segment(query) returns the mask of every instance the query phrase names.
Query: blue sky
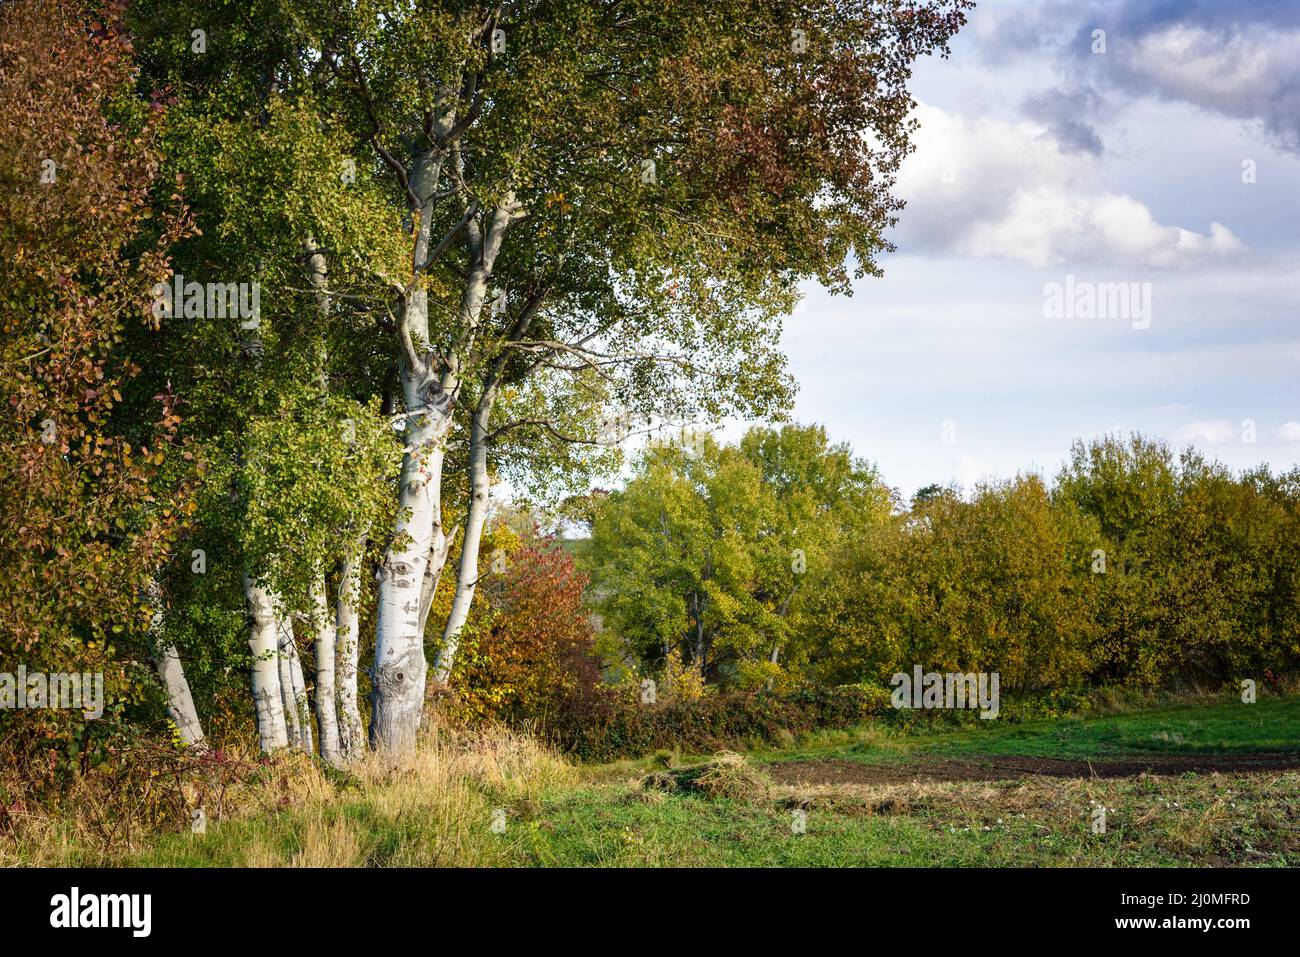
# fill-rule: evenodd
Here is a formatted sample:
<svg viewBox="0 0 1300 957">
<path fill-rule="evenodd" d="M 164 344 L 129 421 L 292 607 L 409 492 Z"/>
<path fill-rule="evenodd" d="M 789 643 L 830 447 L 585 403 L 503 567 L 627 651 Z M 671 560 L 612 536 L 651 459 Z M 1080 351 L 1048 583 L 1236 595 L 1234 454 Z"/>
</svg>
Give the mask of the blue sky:
<svg viewBox="0 0 1300 957">
<path fill-rule="evenodd" d="M 857 282 L 853 298 L 831 297 L 813 286 L 787 325 L 783 343 L 800 388 L 793 417 L 819 423 L 878 465 L 885 480 L 906 495 L 931 482 L 963 484 L 1031 469 L 1055 472 L 1073 439 L 1118 430 L 1160 435 L 1176 446 L 1192 443 L 1238 469 L 1263 462 L 1288 470 L 1300 457 L 1300 117 L 1300 3 L 994 0 L 973 11 L 948 60 L 929 57 L 918 66 L 913 86 L 921 128 L 898 185 L 907 205 L 892 236 L 899 250 L 884 259 L 885 277 Z M 1150 326 L 1125 317 L 1045 318 L 1044 285 L 1078 283 L 1150 283 Z M 1094 53 L 1096 30 L 1104 31 L 1105 51 Z M 1243 182 L 1245 161 L 1252 161 L 1254 182 Z"/>
</svg>

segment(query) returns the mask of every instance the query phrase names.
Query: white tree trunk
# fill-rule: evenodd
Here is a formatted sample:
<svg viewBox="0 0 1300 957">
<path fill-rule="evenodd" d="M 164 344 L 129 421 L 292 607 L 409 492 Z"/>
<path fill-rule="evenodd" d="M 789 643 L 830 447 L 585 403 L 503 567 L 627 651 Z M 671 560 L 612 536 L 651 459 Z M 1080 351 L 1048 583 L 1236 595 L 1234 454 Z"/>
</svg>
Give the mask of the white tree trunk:
<svg viewBox="0 0 1300 957">
<path fill-rule="evenodd" d="M 256 711 L 259 739 L 262 751 L 268 753 L 287 746 L 289 741 L 282 696 L 279 666 L 277 614 L 270 593 L 245 573 L 243 583 L 249 618 L 249 643 L 252 656 L 252 688 Z"/>
<path fill-rule="evenodd" d="M 310 609 L 309 619 L 314 641 L 316 667 L 315 706 L 321 759 L 331 766 L 341 766 L 342 757 L 335 682 L 337 624 L 329 609 L 324 575 L 319 573 L 309 588 Z M 303 238 L 302 246 L 307 265 L 309 281 L 315 292 L 318 308 L 323 325 L 328 323 L 331 305 L 328 287 L 328 265 L 325 257 L 311 233 Z M 321 362 L 322 402 L 326 397 L 326 377 L 327 355 L 322 345 Z"/>
<path fill-rule="evenodd" d="M 422 588 L 418 625 L 420 635 L 424 635 L 429 612 L 457 530 L 455 527 L 449 534 L 443 533 L 440 521 L 435 527 L 429 558 L 426 566 Z"/>
<path fill-rule="evenodd" d="M 448 368 L 437 379 L 431 351 L 421 358 L 414 350 L 428 350 L 429 336 L 427 291 L 416 278 L 406 295 L 401 321 L 406 348 L 400 374 L 406 417 L 404 433 L 405 449 L 400 480 L 398 509 L 390 544 L 378 575 L 375 655 L 372 673 L 372 707 L 370 742 L 376 750 L 399 753 L 414 750 L 422 713 L 427 669 L 418 621 L 422 582 L 435 527 L 441 520 L 441 477 L 443 447 L 451 422 L 450 394 L 456 386 L 454 369 Z M 413 272 L 417 273 L 428 255 L 432 210 L 428 203 L 441 172 L 441 156 L 422 155 L 413 166 L 410 182 L 410 191 L 426 205 L 411 212 L 419 219 L 413 254 Z"/>
<path fill-rule="evenodd" d="M 275 660 L 277 665 L 280 694 L 280 705 L 284 718 L 289 746 L 297 748 L 301 742 L 301 731 L 298 719 L 298 711 L 293 692 L 293 685 L 287 648 L 279 621 L 276 622 L 276 643 Z"/>
<path fill-rule="evenodd" d="M 320 574 L 311 587 L 311 623 L 313 628 L 316 666 L 315 703 L 320 757 L 329 765 L 338 766 L 342 763 L 335 681 L 336 632 L 334 619 L 329 610 L 324 576 Z"/>
<path fill-rule="evenodd" d="M 468 466 L 470 491 L 466 520 L 466 531 L 461 548 L 455 594 L 435 663 L 435 677 L 441 684 L 449 683 L 461 634 L 468 618 L 480 576 L 480 556 L 482 536 L 489 509 L 490 489 L 488 462 L 491 414 L 501 376 L 505 368 L 507 352 L 502 351 L 489 367 L 482 380 L 482 389 L 471 420 Z M 545 291 L 530 296 L 518 311 L 507 339 L 513 343 L 525 335 L 545 296 Z M 505 208 L 508 212 L 504 220 L 498 219 L 493 230 L 499 244 L 500 235 L 516 211 L 512 196 L 508 195 L 504 206 L 498 207 L 497 217 Z"/>
<path fill-rule="evenodd" d="M 176 726 L 182 745 L 187 748 L 202 748 L 207 745 L 178 652 L 174 644 L 169 643 L 152 658 L 167 695 L 167 709 L 169 717 Z"/>
<path fill-rule="evenodd" d="M 505 230 L 517 210 L 513 195 L 508 195 L 492 213 L 485 235 L 472 215 L 466 218 L 472 264 L 463 287 L 452 349 L 437 371 L 432 352 L 422 358 L 414 352 L 428 342 L 428 307 L 426 290 L 416 282 L 407 294 L 401 328 L 406 344 L 401 376 L 406 411 L 406 452 L 402 469 L 398 514 L 392 541 L 380 573 L 370 739 L 376 750 L 406 752 L 414 749 L 423 709 L 427 668 L 420 625 L 421 599 L 426 566 L 441 523 L 441 474 L 447 433 L 451 426 L 451 405 L 460 388 L 461 350 L 471 347 Z M 410 182 L 412 194 L 422 199 L 431 196 L 441 166 L 429 156 L 415 165 Z M 413 262 L 423 264 L 429 253 L 430 206 L 421 209 Z"/>
<path fill-rule="evenodd" d="M 364 749 L 364 730 L 359 708 L 358 683 L 359 618 L 357 609 L 361 593 L 361 563 L 365 539 L 364 534 L 351 547 L 339 564 L 335 614 L 337 699 L 339 707 L 339 742 L 341 754 L 347 761 L 356 758 Z"/>
<path fill-rule="evenodd" d="M 370 737 L 373 748 L 399 752 L 413 750 L 423 707 L 426 671 L 423 637 L 419 629 L 421 589 L 435 526 L 440 524 L 440 486 L 443 450 L 428 447 L 408 452 L 403 463 L 398 515 L 393 540 L 380 571 Z M 407 427 L 408 446 L 430 441 L 442 443 L 451 419 L 427 413 L 418 423 L 413 416 Z"/>
<path fill-rule="evenodd" d="M 279 650 L 281 664 L 282 690 L 286 690 L 285 705 L 289 718 L 288 723 L 290 743 L 309 753 L 313 751 L 313 737 L 311 729 L 310 708 L 301 662 L 291 622 L 287 615 L 280 614 L 278 622 Z"/>
<path fill-rule="evenodd" d="M 479 577 L 479 556 L 483 530 L 488 513 L 490 482 L 487 465 L 487 431 L 491 407 L 491 395 L 485 397 L 476 409 L 472 420 L 469 457 L 470 495 L 457 575 L 456 589 L 435 665 L 435 680 L 442 684 L 448 683 L 454 663 L 461 633 L 467 621 Z"/>
<path fill-rule="evenodd" d="M 178 733 L 182 745 L 187 748 L 201 748 L 205 746 L 205 739 L 184 670 L 174 643 L 166 642 L 163 635 L 164 604 L 160 585 L 155 578 L 146 588 L 146 601 L 151 611 L 149 634 L 151 658 L 167 696 L 167 712 Z"/>
<path fill-rule="evenodd" d="M 435 678 L 439 683 L 446 684 L 452 670 L 461 632 L 467 620 L 478 578 L 478 556 L 483 526 L 487 515 L 489 484 L 487 465 L 488 426 L 493 399 L 492 386 L 488 386 L 477 405 L 471 423 L 469 471 L 471 484 L 471 493 L 459 565 L 456 591 L 436 659 Z M 461 318 L 467 329 L 477 328 L 494 266 L 507 228 L 519 210 L 513 193 L 507 193 L 494 210 L 487 234 L 480 237 L 476 231 L 471 231 L 472 246 L 478 251 L 477 264 L 470 272 L 463 292 Z"/>
</svg>

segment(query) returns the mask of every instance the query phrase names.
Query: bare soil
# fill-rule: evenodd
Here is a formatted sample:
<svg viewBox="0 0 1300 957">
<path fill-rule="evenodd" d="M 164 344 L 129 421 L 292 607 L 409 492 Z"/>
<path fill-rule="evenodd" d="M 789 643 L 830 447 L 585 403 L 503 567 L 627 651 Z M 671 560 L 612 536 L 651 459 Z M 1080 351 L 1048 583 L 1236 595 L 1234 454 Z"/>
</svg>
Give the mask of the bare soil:
<svg viewBox="0 0 1300 957">
<path fill-rule="evenodd" d="M 791 785 L 876 784 L 901 784 L 919 781 L 999 781 L 1038 777 L 1065 778 L 1126 778 L 1146 774 L 1174 776 L 1190 772 L 1205 773 L 1245 774 L 1300 769 L 1300 752 L 1294 753 L 1227 754 L 1158 754 L 1091 761 L 1081 761 L 1013 755 L 990 755 L 959 759 L 917 759 L 907 763 L 868 764 L 842 759 L 809 759 L 767 765 L 766 769 L 775 783 Z"/>
</svg>

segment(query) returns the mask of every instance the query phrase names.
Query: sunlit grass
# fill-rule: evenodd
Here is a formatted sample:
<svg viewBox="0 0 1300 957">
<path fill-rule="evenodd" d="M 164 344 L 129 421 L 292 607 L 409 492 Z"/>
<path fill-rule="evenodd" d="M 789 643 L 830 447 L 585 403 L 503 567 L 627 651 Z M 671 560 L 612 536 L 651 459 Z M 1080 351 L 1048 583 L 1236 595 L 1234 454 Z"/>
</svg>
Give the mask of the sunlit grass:
<svg viewBox="0 0 1300 957">
<path fill-rule="evenodd" d="M 1300 774 L 1293 771 L 1246 774 L 1192 774 L 1105 779 L 1023 778 L 1019 780 L 822 785 L 767 784 L 763 768 L 779 762 L 827 758 L 877 763 L 980 754 L 1014 754 L 1070 758 L 1142 753 L 1202 753 L 1217 749 L 1240 753 L 1294 749 L 1300 742 L 1300 698 L 1269 698 L 1253 706 L 1228 701 L 1014 725 L 909 732 L 889 723 L 806 736 L 792 747 L 723 759 L 711 777 L 689 768 L 704 758 L 669 753 L 597 767 L 579 767 L 539 746 L 532 738 L 502 730 L 429 736 L 415 761 L 396 767 L 369 758 L 343 775 L 299 767 L 297 783 L 266 811 L 266 801 L 249 801 L 200 835 L 177 832 L 126 850 L 100 852 L 87 844 L 73 822 L 46 821 L 4 851 L 3 863 L 144 866 L 814 866 L 1299 865 L 1300 861 Z M 1091 833 L 1091 811 L 1098 805 L 1108 808 L 1105 834 Z M 495 808 L 507 814 L 504 834 L 490 827 Z M 806 815 L 806 833 L 792 827 L 796 809 Z"/>
</svg>

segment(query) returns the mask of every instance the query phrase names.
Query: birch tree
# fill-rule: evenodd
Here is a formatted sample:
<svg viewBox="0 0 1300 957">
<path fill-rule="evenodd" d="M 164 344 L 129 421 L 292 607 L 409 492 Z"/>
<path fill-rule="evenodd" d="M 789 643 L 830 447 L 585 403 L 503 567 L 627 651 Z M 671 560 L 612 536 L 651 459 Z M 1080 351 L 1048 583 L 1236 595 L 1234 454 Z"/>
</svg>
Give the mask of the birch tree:
<svg viewBox="0 0 1300 957">
<path fill-rule="evenodd" d="M 280 661 L 278 628 L 274 600 L 265 588 L 260 586 L 246 574 L 244 578 L 245 593 L 249 606 L 249 644 L 251 655 L 251 677 L 259 740 L 262 751 L 268 753 L 289 746 L 290 738 L 284 702 Z"/>
<path fill-rule="evenodd" d="M 151 657 L 163 686 L 167 701 L 166 708 L 182 746 L 189 748 L 202 748 L 206 743 L 191 690 L 175 644 L 166 640 L 162 627 L 165 615 L 162 591 L 155 578 L 146 589 L 146 603 L 151 616 L 149 633 Z"/>
<path fill-rule="evenodd" d="M 529 186 L 509 193 L 528 213 L 511 233 L 500 284 L 518 290 L 498 322 L 482 331 L 477 392 L 469 392 L 468 503 L 454 598 L 436 661 L 436 679 L 446 682 L 481 571 L 478 552 L 488 501 L 490 447 L 511 429 L 537 430 L 557 442 L 606 443 L 653 419 L 768 414 L 781 409 L 790 395 L 775 345 L 797 282 L 810 277 L 846 293 L 850 276 L 878 272 L 873 257 L 889 245 L 880 237 L 900 204 L 889 195 L 894 173 L 910 145 L 906 83 L 914 57 L 938 49 L 961 23 L 963 4 L 825 4 L 789 14 L 743 3 L 710 6 L 714 22 L 702 25 L 692 4 L 673 4 L 661 19 L 634 5 L 594 9 L 591 17 L 540 23 L 523 4 L 501 9 L 497 28 L 522 50 L 474 82 L 491 106 L 463 136 L 463 153 L 512 156 L 510 174 Z M 596 378 L 618 412 L 603 436 L 565 434 L 548 414 L 493 421 L 501 386 L 544 371 Z M 564 76 L 564 87 L 542 105 L 530 97 L 552 75 Z"/>
<path fill-rule="evenodd" d="M 356 237 L 384 230 L 357 222 L 386 216 L 371 203 L 365 187 L 346 182 L 339 172 L 340 147 L 314 111 L 269 95 L 258 114 L 231 116 L 221 103 L 203 99 L 179 103 L 171 130 L 171 163 L 186 180 L 205 234 L 182 249 L 175 272 L 198 278 L 259 283 L 262 307 L 257 319 L 220 314 L 164 316 L 164 346 L 152 355 L 151 372 L 182 391 L 192 412 L 191 426 L 210 462 L 198 543 L 213 554 L 209 588 L 195 593 L 199 603 L 231 604 L 216 588 L 223 583 L 243 592 L 259 716 L 274 679 L 288 741 L 304 748 L 318 742 L 326 761 L 340 760 L 341 740 L 331 729 L 332 710 L 340 706 L 352 728 L 359 720 L 357 681 L 358 629 L 365 536 L 357 534 L 391 514 L 392 433 L 381 417 L 376 386 L 388 356 L 376 355 L 370 341 L 381 317 L 356 296 L 355 274 L 373 275 L 366 257 L 384 255 Z M 341 624 L 321 618 L 322 599 L 342 621 L 344 664 L 338 693 L 352 696 L 337 704 L 329 688 L 338 650 L 330 645 Z M 268 649 L 259 617 L 265 597 L 275 619 L 274 645 Z M 213 629 L 194 620 L 182 624 L 194 641 L 213 640 Z M 308 688 L 303 657 L 313 663 L 317 698 L 303 714 Z M 330 582 L 346 551 L 349 557 L 345 578 Z M 274 676 L 257 672 L 265 659 L 274 664 Z M 243 577 L 229 578 L 229 563 L 238 563 Z M 273 730 L 263 743 L 280 740 Z"/>
<path fill-rule="evenodd" d="M 314 104 L 354 138 L 357 167 L 381 173 L 408 226 L 400 263 L 372 261 L 390 319 L 384 328 L 396 363 L 404 457 L 379 580 L 370 740 L 376 748 L 401 752 L 413 748 L 424 697 L 426 663 L 421 621 L 426 582 L 437 582 L 447 547 L 442 515 L 443 469 L 459 416 L 465 428 L 470 491 L 451 613 L 444 627 L 436 673 L 447 676 L 479 575 L 477 549 L 487 511 L 488 448 L 511 431 L 595 444 L 595 436 L 562 434 L 552 416 L 493 421 L 505 389 L 526 390 L 530 376 L 559 372 L 637 412 L 663 414 L 699 403 L 708 411 L 764 414 L 780 407 L 789 391 L 776 349 L 777 322 L 804 276 L 847 290 L 846 260 L 868 273 L 897 204 L 888 191 L 910 133 L 906 87 L 912 59 L 941 46 L 960 22 L 965 2 L 819 4 L 786 13 L 757 2 L 690 3 L 335 4 L 304 2 L 269 15 L 262 34 L 241 20 L 229 28 L 249 48 L 178 68 L 180 75 L 211 88 L 225 82 L 237 98 L 257 82 L 249 64 L 258 63 L 277 94 Z M 198 4 L 216 22 L 231 16 L 212 5 Z M 492 295 L 504 277 L 518 294 Z"/>
<path fill-rule="evenodd" d="M 335 613 L 337 699 L 339 712 L 339 746 L 341 756 L 346 760 L 354 759 L 362 753 L 365 747 L 364 726 L 359 708 L 358 675 L 360 624 L 358 609 L 361 592 L 361 564 L 365 538 L 364 534 L 347 549 L 338 564 L 336 577 L 337 585 Z"/>
</svg>

